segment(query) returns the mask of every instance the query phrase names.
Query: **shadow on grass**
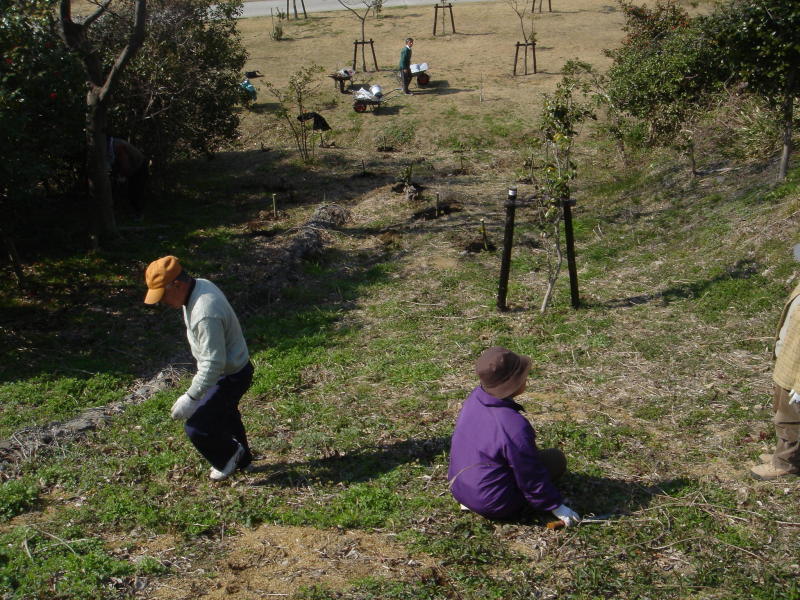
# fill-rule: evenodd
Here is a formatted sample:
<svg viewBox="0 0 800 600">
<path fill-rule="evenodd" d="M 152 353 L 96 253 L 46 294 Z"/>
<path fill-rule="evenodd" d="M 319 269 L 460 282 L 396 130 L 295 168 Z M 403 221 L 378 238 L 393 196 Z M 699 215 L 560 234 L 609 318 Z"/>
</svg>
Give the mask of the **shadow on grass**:
<svg viewBox="0 0 800 600">
<path fill-rule="evenodd" d="M 435 459 L 449 448 L 450 437 L 438 437 L 428 439 L 404 441 L 376 447 L 363 449 L 341 456 L 336 456 L 302 462 L 269 464 L 254 467 L 252 472 L 259 478 L 251 484 L 255 486 L 278 485 L 291 488 L 307 486 L 310 480 L 334 481 L 349 484 L 368 481 L 392 470 L 400 465 L 416 461 L 421 464 L 430 465 Z"/>
<path fill-rule="evenodd" d="M 280 108 L 280 104 L 276 102 L 258 102 L 251 104 L 248 108 L 249 111 L 254 113 L 261 114 L 268 112 L 275 112 Z"/>
<path fill-rule="evenodd" d="M 715 285 L 725 281 L 747 279 L 757 274 L 762 267 L 759 263 L 751 259 L 741 259 L 723 273 L 711 278 L 690 283 L 673 286 L 651 294 L 643 294 L 620 299 L 616 299 L 597 303 L 586 303 L 587 307 L 621 308 L 649 303 L 657 300 L 664 304 L 668 304 L 675 301 L 683 299 L 699 298 Z"/>
<path fill-rule="evenodd" d="M 673 495 L 688 487 L 695 486 L 693 481 L 683 478 L 668 479 L 649 486 L 645 486 L 634 481 L 613 478 L 592 476 L 580 473 L 567 473 L 558 483 L 559 488 L 567 499 L 567 504 L 584 517 L 600 516 L 610 521 L 648 507 L 654 496 L 665 495 Z M 521 524 L 540 524 L 544 521 L 553 521 L 552 514 L 529 510 L 510 522 Z"/>
</svg>

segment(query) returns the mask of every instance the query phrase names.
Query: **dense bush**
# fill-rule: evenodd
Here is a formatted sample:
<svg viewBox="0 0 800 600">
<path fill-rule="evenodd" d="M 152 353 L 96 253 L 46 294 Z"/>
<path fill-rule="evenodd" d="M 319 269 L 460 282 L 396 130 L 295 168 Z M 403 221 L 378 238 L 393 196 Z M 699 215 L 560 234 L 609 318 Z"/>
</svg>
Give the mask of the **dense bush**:
<svg viewBox="0 0 800 600">
<path fill-rule="evenodd" d="M 235 136 L 239 122 L 235 107 L 241 101 L 239 83 L 247 54 L 236 27 L 236 17 L 241 12 L 242 2 L 238 0 L 149 0 L 148 7 L 147 35 L 143 46 L 128 66 L 114 96 L 114 103 L 109 116 L 109 127 L 112 134 L 127 138 L 140 147 L 159 165 L 177 156 L 213 152 L 221 143 Z M 125 28 L 131 17 L 123 12 L 104 19 L 95 34 L 100 47 L 118 49 L 125 38 Z"/>
<path fill-rule="evenodd" d="M 676 133 L 703 108 L 707 97 L 721 87 L 725 74 L 722 69 L 712 69 L 712 50 L 700 27 L 672 0 L 659 0 L 653 9 L 622 3 L 626 18 L 626 30 L 628 34 L 621 47 L 607 53 L 615 60 L 608 74 L 608 93 L 614 105 L 619 109 L 646 122 L 649 128 L 650 140 L 658 142 L 674 139 Z"/>
<path fill-rule="evenodd" d="M 788 162 L 792 149 L 794 105 L 800 95 L 800 2 L 781 0 L 730 0 L 717 8 L 703 23 L 707 38 L 714 41 L 709 46 L 716 49 L 715 60 L 708 65 L 709 70 L 729 69 L 732 75 L 746 84 L 749 90 L 759 95 L 776 109 L 783 134 L 783 153 L 780 166 L 779 179 L 786 176 Z"/>
<path fill-rule="evenodd" d="M 4 216 L 2 228 L 7 235 L 14 235 L 36 197 L 42 197 L 45 190 L 64 189 L 74 183 L 83 155 L 83 94 L 79 93 L 84 77 L 80 67 L 58 39 L 52 0 L 32 0 L 28 2 L 0 0 L 0 122 L 0 199 Z"/>
</svg>

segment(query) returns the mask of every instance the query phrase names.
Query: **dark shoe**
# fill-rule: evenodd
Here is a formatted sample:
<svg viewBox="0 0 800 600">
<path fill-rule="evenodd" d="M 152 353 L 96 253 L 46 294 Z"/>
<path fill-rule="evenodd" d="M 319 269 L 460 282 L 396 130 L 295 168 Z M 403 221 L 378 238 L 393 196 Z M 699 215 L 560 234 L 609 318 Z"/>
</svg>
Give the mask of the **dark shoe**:
<svg viewBox="0 0 800 600">
<path fill-rule="evenodd" d="M 249 449 L 245 449 L 243 454 L 237 463 L 237 470 L 242 470 L 246 472 L 250 472 L 250 466 L 254 459 L 252 454 Z"/>
<path fill-rule="evenodd" d="M 750 475 L 757 480 L 768 481 L 786 477 L 796 477 L 797 474 L 789 471 L 777 468 L 770 463 L 758 465 L 750 469 Z"/>
</svg>

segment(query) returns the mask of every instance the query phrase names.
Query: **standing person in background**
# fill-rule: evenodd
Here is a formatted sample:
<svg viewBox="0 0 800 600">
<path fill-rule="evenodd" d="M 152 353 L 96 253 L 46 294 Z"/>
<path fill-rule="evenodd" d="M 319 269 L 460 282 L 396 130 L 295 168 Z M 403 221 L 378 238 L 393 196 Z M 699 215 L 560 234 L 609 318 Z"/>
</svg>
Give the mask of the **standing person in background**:
<svg viewBox="0 0 800 600">
<path fill-rule="evenodd" d="M 228 478 L 236 469 L 246 469 L 253 460 L 238 407 L 240 400 L 251 385 L 254 371 L 238 319 L 223 293 L 211 281 L 192 277 L 184 271 L 176 256 L 166 256 L 151 263 L 146 270 L 145 277 L 148 290 L 144 302 L 149 305 L 159 303 L 175 309 L 182 309 L 191 351 L 197 362 L 197 371 L 189 388 L 172 406 L 171 415 L 173 419 L 186 421 L 185 431 L 194 446 L 212 465 L 209 477 L 216 482 Z"/>
<path fill-rule="evenodd" d="M 475 365 L 480 384 L 467 398 L 459 415 L 452 438 L 448 476 L 451 492 L 464 509 L 468 509 L 490 519 L 510 519 L 519 517 L 527 507 L 544 512 L 551 512 L 568 527 L 580 523 L 580 516 L 564 504 L 562 496 L 553 483 L 566 472 L 566 458 L 559 449 L 537 449 L 535 430 L 521 413 L 523 408 L 511 399 L 525 391 L 531 360 L 501 347 L 492 347 L 483 352 Z"/>
<path fill-rule="evenodd" d="M 119 186 L 124 187 L 136 219 L 141 220 L 146 202 L 147 184 L 149 176 L 148 160 L 140 150 L 127 141 L 120 138 L 108 136 L 107 148 L 108 162 L 112 180 Z"/>
<path fill-rule="evenodd" d="M 774 421 L 777 441 L 774 454 L 764 454 L 760 456 L 762 463 L 751 468 L 750 473 L 752 477 L 761 480 L 772 480 L 782 477 L 800 474 L 800 284 L 793 289 L 786 302 L 778 324 L 773 355 L 775 362 L 773 373 L 773 395 Z M 800 245 L 794 247 L 795 259 L 800 259 Z"/>
<path fill-rule="evenodd" d="M 411 70 L 411 64 L 412 48 L 414 43 L 413 38 L 408 37 L 405 41 L 405 45 L 401 51 L 400 57 L 399 68 L 401 73 L 403 89 L 404 94 L 411 95 L 412 93 L 409 89 L 409 85 L 412 77 Z"/>
</svg>

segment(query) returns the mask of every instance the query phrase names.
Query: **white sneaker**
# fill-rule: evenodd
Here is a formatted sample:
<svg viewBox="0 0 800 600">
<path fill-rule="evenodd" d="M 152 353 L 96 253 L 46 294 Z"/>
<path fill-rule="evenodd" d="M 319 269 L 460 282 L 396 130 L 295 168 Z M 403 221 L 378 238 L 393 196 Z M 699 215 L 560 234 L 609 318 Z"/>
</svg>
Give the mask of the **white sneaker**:
<svg viewBox="0 0 800 600">
<path fill-rule="evenodd" d="M 243 446 L 239 444 L 236 451 L 226 464 L 222 471 L 212 467 L 210 474 L 210 478 L 215 481 L 222 481 L 231 475 L 236 469 L 239 461 L 245 451 Z"/>
</svg>

